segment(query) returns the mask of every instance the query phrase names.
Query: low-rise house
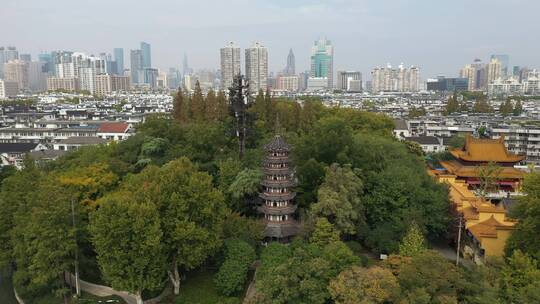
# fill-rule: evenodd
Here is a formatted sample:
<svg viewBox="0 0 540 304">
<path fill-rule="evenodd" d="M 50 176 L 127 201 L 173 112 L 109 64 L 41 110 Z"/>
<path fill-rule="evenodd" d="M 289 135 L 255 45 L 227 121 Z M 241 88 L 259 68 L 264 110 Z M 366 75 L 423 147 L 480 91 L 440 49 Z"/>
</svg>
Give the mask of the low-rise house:
<svg viewBox="0 0 540 304">
<path fill-rule="evenodd" d="M 97 132 L 97 136 L 104 139 L 109 140 L 115 140 L 115 141 L 127 139 L 129 137 L 133 134 L 131 125 L 127 123 L 123 122 L 105 122 L 100 124 Z"/>
<path fill-rule="evenodd" d="M 98 137 L 69 137 L 69 138 L 61 140 L 58 142 L 53 144 L 53 149 L 61 151 L 69 151 L 76 150 L 83 146 L 93 145 L 106 144 L 108 140 Z"/>
<path fill-rule="evenodd" d="M 432 136 L 415 136 L 413 137 L 406 137 L 405 140 L 418 143 L 422 148 L 423 151 L 427 153 L 436 153 L 444 151 L 446 149 L 443 143 L 443 139 Z"/>
<path fill-rule="evenodd" d="M 47 149 L 49 150 L 45 150 L 33 151 L 29 152 L 28 155 L 31 159 L 33 159 L 36 164 L 39 165 L 55 160 L 64 155 L 68 152 L 64 151 Z"/>
<path fill-rule="evenodd" d="M 25 154 L 34 151 L 38 151 L 47 150 L 47 147 L 45 145 L 38 143 L 0 143 L 0 166 L 14 166 L 18 168 L 22 168 Z"/>
</svg>

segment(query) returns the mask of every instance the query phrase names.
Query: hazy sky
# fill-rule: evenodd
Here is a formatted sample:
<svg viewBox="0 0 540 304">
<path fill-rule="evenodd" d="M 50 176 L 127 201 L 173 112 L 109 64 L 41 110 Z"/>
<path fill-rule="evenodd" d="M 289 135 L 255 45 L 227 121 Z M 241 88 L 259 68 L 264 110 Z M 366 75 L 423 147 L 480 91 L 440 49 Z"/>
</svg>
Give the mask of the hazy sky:
<svg viewBox="0 0 540 304">
<path fill-rule="evenodd" d="M 139 41 L 151 42 L 153 65 L 160 68 L 180 67 L 184 52 L 188 55 L 190 66 L 194 68 L 219 68 L 219 49 L 228 41 L 234 41 L 242 48 L 248 47 L 255 41 L 261 41 L 269 50 L 270 71 L 278 71 L 284 67 L 289 48 L 294 49 L 297 71 L 308 69 L 310 48 L 315 39 L 326 36 L 335 46 L 335 69 L 361 70 L 367 76 L 372 67 L 390 62 L 396 65 L 402 63 L 421 66 L 422 79 L 440 74 L 455 76 L 462 65 L 476 58 L 487 60 L 490 54 L 501 53 L 510 54 L 510 65 L 526 65 L 540 68 L 540 0 L 268 0 L 86 0 L 0 0 L 0 45 L 15 45 L 23 53 L 28 52 L 35 56 L 38 52 L 63 49 L 90 53 L 111 52 L 113 47 L 123 47 L 128 58 L 129 49 L 139 48 Z"/>
</svg>

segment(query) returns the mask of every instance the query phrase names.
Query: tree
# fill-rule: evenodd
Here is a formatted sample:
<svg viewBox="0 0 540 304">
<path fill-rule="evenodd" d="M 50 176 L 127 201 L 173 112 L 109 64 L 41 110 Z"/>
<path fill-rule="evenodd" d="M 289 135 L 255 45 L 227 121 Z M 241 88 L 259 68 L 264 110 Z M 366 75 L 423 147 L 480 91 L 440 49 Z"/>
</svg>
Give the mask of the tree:
<svg viewBox="0 0 540 304">
<path fill-rule="evenodd" d="M 399 271 L 398 280 L 404 295 L 409 302 L 405 303 L 457 303 L 458 291 L 462 283 L 458 269 L 456 266 L 449 262 L 437 252 L 432 251 L 428 251 L 412 258 L 411 262 L 403 264 Z"/>
<path fill-rule="evenodd" d="M 493 109 L 487 99 L 487 96 L 483 95 L 478 97 L 477 98 L 473 106 L 473 112 L 476 113 L 492 113 L 493 111 Z"/>
<path fill-rule="evenodd" d="M 207 107 L 206 100 L 203 95 L 198 79 L 195 84 L 195 88 L 189 104 L 190 106 L 192 116 L 193 120 L 200 122 L 206 120 Z"/>
<path fill-rule="evenodd" d="M 266 126 L 268 130 L 272 129 L 277 118 L 276 116 L 275 109 L 275 103 L 271 95 L 270 89 L 268 88 L 267 87 L 266 93 L 264 97 L 264 106 L 265 112 Z"/>
<path fill-rule="evenodd" d="M 238 213 L 233 212 L 226 217 L 223 224 L 223 239 L 230 239 L 235 238 L 243 241 L 253 246 L 257 246 L 264 237 L 264 233 L 265 223 L 257 219 L 242 216 Z"/>
<path fill-rule="evenodd" d="M 206 105 L 207 107 L 206 112 L 206 116 L 207 120 L 214 121 L 218 120 L 217 119 L 217 111 L 218 113 L 217 105 L 217 98 L 215 93 L 213 89 L 210 89 L 207 94 L 206 99 Z"/>
<path fill-rule="evenodd" d="M 15 258 L 13 250 L 15 243 L 22 241 L 22 237 L 16 237 L 12 234 L 12 230 L 16 227 L 18 217 L 21 223 L 25 224 L 28 210 L 30 207 L 30 194 L 34 192 L 38 186 L 41 176 L 41 172 L 31 162 L 27 162 L 24 169 L 20 171 L 14 172 L 14 174 L 2 181 L 0 189 L 0 217 L 0 269 L 6 269 L 10 267 Z"/>
<path fill-rule="evenodd" d="M 217 95 L 216 100 L 216 119 L 219 121 L 225 121 L 225 120 L 228 116 L 228 106 L 227 97 L 225 96 L 225 92 L 222 90 L 220 90 Z"/>
<path fill-rule="evenodd" d="M 514 230 L 507 242 L 506 249 L 506 255 L 511 256 L 514 251 L 518 249 L 539 261 L 540 261 L 540 232 L 540 172 L 536 171 L 525 176 L 523 186 L 523 190 L 527 195 L 520 197 L 516 207 L 511 210 L 512 217 L 518 220 Z"/>
<path fill-rule="evenodd" d="M 59 185 L 55 179 L 42 180 L 36 190 L 30 197 L 27 211 L 24 216 L 16 218 L 16 230 L 13 236 L 17 238 L 14 248 L 17 266 L 28 275 L 27 288 L 32 289 L 51 285 L 56 294 L 65 297 L 63 301 L 67 303 L 67 289 L 65 285 L 64 272 L 69 271 L 73 265 L 76 247 L 75 236 L 77 230 L 72 224 L 72 218 L 70 202 L 72 198 L 71 194 Z"/>
<path fill-rule="evenodd" d="M 230 207 L 240 212 L 247 213 L 251 210 L 254 205 L 255 200 L 255 196 L 257 195 L 263 175 L 263 174 L 260 170 L 250 169 L 245 169 L 238 173 L 238 174 L 232 183 L 227 190 L 227 192 L 233 200 L 230 202 L 231 206 Z"/>
<path fill-rule="evenodd" d="M 387 269 L 375 266 L 367 269 L 356 266 L 354 266 L 342 272 L 334 279 L 330 281 L 329 288 L 332 298 L 336 304 L 377 303 L 388 303 L 393 302 L 398 299 L 400 288 L 398 281 L 391 271 Z"/>
<path fill-rule="evenodd" d="M 409 118 L 411 119 L 419 117 L 426 115 L 426 109 L 423 107 L 412 107 L 409 112 L 408 115 Z"/>
<path fill-rule="evenodd" d="M 519 116 L 521 115 L 523 111 L 523 107 L 521 101 L 519 100 L 517 100 L 514 107 L 513 111 L 513 115 L 515 116 Z"/>
<path fill-rule="evenodd" d="M 273 303 L 309 303 L 320 304 L 327 303 L 331 297 L 327 287 L 330 280 L 349 267 L 359 264 L 359 260 L 343 242 L 336 242 L 321 248 L 314 244 L 308 244 L 301 242 L 292 243 L 290 250 L 275 248 L 271 250 L 276 256 L 265 253 L 269 249 L 264 250 L 261 259 L 261 268 L 257 275 L 257 290 L 261 292 L 262 302 L 269 301 Z"/>
<path fill-rule="evenodd" d="M 399 253 L 401 256 L 414 257 L 422 253 L 424 253 L 427 249 L 426 242 L 422 233 L 416 223 L 412 223 L 409 230 L 405 236 L 402 240 L 399 246 Z"/>
<path fill-rule="evenodd" d="M 486 165 L 477 167 L 477 169 L 480 181 L 479 192 L 480 196 L 485 198 L 490 192 L 494 192 L 498 190 L 498 182 L 501 173 L 503 169 L 494 162 L 490 162 Z"/>
<path fill-rule="evenodd" d="M 160 225 L 159 212 L 154 204 L 147 202 L 139 202 L 133 193 L 125 191 L 118 191 L 101 199 L 100 207 L 91 217 L 90 228 L 92 239 L 97 255 L 97 260 L 105 280 L 111 284 L 114 289 L 128 291 L 136 295 L 138 304 L 143 304 L 142 293 L 145 290 L 157 290 L 162 288 L 165 271 L 165 265 L 166 257 L 162 241 L 163 234 Z"/>
<path fill-rule="evenodd" d="M 341 167 L 337 164 L 333 164 L 327 171 L 324 183 L 321 186 L 318 191 L 318 202 L 312 205 L 312 211 L 314 215 L 321 217 L 326 217 L 330 223 L 334 224 L 339 233 L 353 235 L 357 233 L 358 226 L 364 225 L 364 212 L 361 200 L 362 190 L 363 184 L 361 180 L 353 171 L 350 166 Z"/>
<path fill-rule="evenodd" d="M 514 107 L 513 106 L 512 101 L 510 97 L 508 97 L 503 104 L 502 102 L 499 109 L 500 114 L 501 114 L 504 116 L 508 116 L 512 115 Z"/>
<path fill-rule="evenodd" d="M 252 106 L 249 111 L 253 111 L 256 114 L 257 118 L 265 123 L 267 122 L 268 117 L 266 112 L 265 101 L 264 91 L 260 88 L 256 96 Z"/>
<path fill-rule="evenodd" d="M 214 278 L 214 281 L 219 291 L 225 295 L 231 296 L 242 291 L 247 278 L 249 268 L 256 258 L 255 249 L 247 243 L 243 241 L 235 239 L 231 239 L 225 242 L 225 260 L 216 274 Z"/>
<path fill-rule="evenodd" d="M 221 245 L 222 223 L 228 212 L 224 202 L 222 193 L 213 186 L 212 179 L 207 173 L 199 172 L 196 166 L 184 157 L 168 163 L 161 168 L 150 166 L 138 175 L 134 176 L 126 181 L 124 189 L 129 192 L 134 193 L 140 202 L 152 202 L 158 209 L 160 216 L 164 247 L 170 267 L 168 272 L 169 278 L 173 284 L 175 294 L 179 294 L 180 282 L 179 268 L 190 270 L 202 264 L 209 256 L 217 251 Z"/>
<path fill-rule="evenodd" d="M 317 218 L 315 222 L 315 226 L 312 234 L 310 237 L 310 243 L 315 244 L 321 247 L 336 242 L 340 241 L 340 237 L 339 232 L 335 230 L 333 226 L 326 218 L 322 217 L 323 218 Z"/>
<path fill-rule="evenodd" d="M 445 115 L 449 115 L 460 111 L 460 105 L 458 100 L 457 99 L 457 94 L 455 93 L 451 96 L 450 96 L 447 102 L 445 109 Z"/>
<path fill-rule="evenodd" d="M 175 120 L 182 123 L 186 123 L 188 119 L 188 105 L 185 99 L 186 99 L 181 88 L 182 87 L 179 87 L 173 101 L 173 111 L 172 115 Z"/>
<path fill-rule="evenodd" d="M 425 153 L 420 144 L 416 142 L 407 140 L 402 142 L 404 143 L 404 144 L 411 153 L 416 155 L 420 157 L 424 157 L 425 155 Z"/>
<path fill-rule="evenodd" d="M 509 259 L 508 259 L 501 272 L 501 291 L 503 299 L 509 302 L 521 304 L 532 303 L 538 303 L 540 300 L 540 270 L 538 267 L 538 262 L 520 251 L 521 250 L 515 250 Z"/>
</svg>

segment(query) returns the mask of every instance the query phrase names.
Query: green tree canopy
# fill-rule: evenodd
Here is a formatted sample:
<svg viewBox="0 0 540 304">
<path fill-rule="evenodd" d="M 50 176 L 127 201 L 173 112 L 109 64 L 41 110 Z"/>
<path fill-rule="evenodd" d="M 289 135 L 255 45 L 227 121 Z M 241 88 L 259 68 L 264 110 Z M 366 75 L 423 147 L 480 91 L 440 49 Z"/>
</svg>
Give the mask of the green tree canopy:
<svg viewBox="0 0 540 304">
<path fill-rule="evenodd" d="M 519 249 L 539 261 L 540 261 L 540 232 L 540 172 L 536 171 L 525 176 L 523 187 L 523 191 L 528 194 L 520 198 L 516 207 L 512 211 L 512 217 L 519 219 L 515 229 L 507 242 L 506 249 L 506 255 L 511 256 L 514 251 Z"/>
<path fill-rule="evenodd" d="M 332 298 L 336 304 L 369 303 L 392 303 L 398 299 L 400 294 L 400 287 L 397 279 L 390 270 L 376 266 L 367 269 L 356 266 L 343 271 L 334 279 L 329 283 L 329 288 Z"/>
<path fill-rule="evenodd" d="M 147 290 L 159 290 L 163 285 L 165 275 L 166 257 L 162 241 L 163 234 L 160 225 L 159 213 L 156 205 L 152 203 L 138 200 L 136 194 L 128 191 L 119 191 L 101 198 L 100 207 L 91 217 L 90 228 L 92 239 L 97 255 L 97 259 L 104 278 L 117 290 L 125 290 L 137 295 L 138 303 L 142 303 L 142 291 Z"/>
<path fill-rule="evenodd" d="M 407 233 L 402 240 L 399 246 L 399 253 L 401 256 L 414 257 L 425 252 L 427 249 L 426 242 L 424 238 L 423 234 L 420 229 L 416 223 L 412 223 Z"/>
<path fill-rule="evenodd" d="M 358 226 L 363 226 L 365 221 L 364 218 L 364 209 L 361 200 L 362 190 L 363 184 L 361 180 L 353 171 L 350 166 L 341 167 L 337 164 L 333 164 L 328 168 L 324 182 L 318 190 L 318 202 L 312 205 L 312 211 L 315 216 L 326 217 L 330 223 L 332 223 L 340 233 L 345 234 L 353 235 L 357 233 Z"/>
</svg>

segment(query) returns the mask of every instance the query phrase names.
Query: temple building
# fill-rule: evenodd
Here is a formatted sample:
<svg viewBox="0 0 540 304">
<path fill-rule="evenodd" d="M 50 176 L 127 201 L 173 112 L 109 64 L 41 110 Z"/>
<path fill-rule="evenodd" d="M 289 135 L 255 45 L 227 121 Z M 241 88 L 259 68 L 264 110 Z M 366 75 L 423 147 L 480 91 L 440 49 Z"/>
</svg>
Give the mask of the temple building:
<svg viewBox="0 0 540 304">
<path fill-rule="evenodd" d="M 296 186 L 294 174 L 290 159 L 291 146 L 280 136 L 276 135 L 271 142 L 265 146 L 266 157 L 264 163 L 264 179 L 262 182 L 263 192 L 259 195 L 261 202 L 257 209 L 259 213 L 264 214 L 264 220 L 266 224 L 264 235 L 267 241 L 273 241 L 288 242 L 293 236 L 297 234 L 299 229 L 298 223 L 293 216 L 297 208 L 293 201 L 297 193 L 292 191 L 292 187 Z"/>
<path fill-rule="evenodd" d="M 462 222 L 463 234 L 461 249 L 463 256 L 472 260 L 478 264 L 482 264 L 486 257 L 503 257 L 505 245 L 513 230 L 516 223 L 515 220 L 507 216 L 508 210 L 502 202 L 496 203 L 488 201 L 469 190 L 467 184 L 462 180 L 456 179 L 456 176 L 450 175 L 439 175 L 439 181 L 449 184 L 450 200 L 452 204 L 452 209 L 457 218 L 461 217 Z"/>
<path fill-rule="evenodd" d="M 449 151 L 453 159 L 440 162 L 441 168 L 432 168 L 428 172 L 440 182 L 449 185 L 449 196 L 452 210 L 456 219 L 462 224 L 462 234 L 460 250 L 464 257 L 469 258 L 478 264 L 482 264 L 489 257 L 503 257 L 505 245 L 514 228 L 516 221 L 508 216 L 508 206 L 505 202 L 514 201 L 509 197 L 520 195 L 520 190 L 523 180 L 524 172 L 513 167 L 524 158 L 508 152 L 504 144 L 504 138 L 494 139 L 478 139 L 468 136 L 463 147 Z M 481 187 L 483 170 L 489 164 L 495 164 L 496 171 L 490 181 L 494 186 L 489 193 L 482 193 L 477 190 Z M 456 229 L 454 237 L 457 242 L 458 229 Z"/>
<path fill-rule="evenodd" d="M 495 178 L 499 193 L 491 193 L 495 195 L 499 194 L 499 199 L 513 193 L 519 192 L 524 175 L 523 171 L 513 167 L 522 160 L 524 157 L 508 152 L 504 144 L 504 138 L 494 139 L 476 139 L 469 135 L 466 137 L 465 144 L 463 148 L 451 150 L 450 152 L 454 159 L 447 161 L 441 161 L 440 163 L 449 174 L 455 175 L 458 180 L 464 181 L 471 190 L 478 188 L 481 183 L 482 168 L 491 163 L 498 167 Z"/>
</svg>

